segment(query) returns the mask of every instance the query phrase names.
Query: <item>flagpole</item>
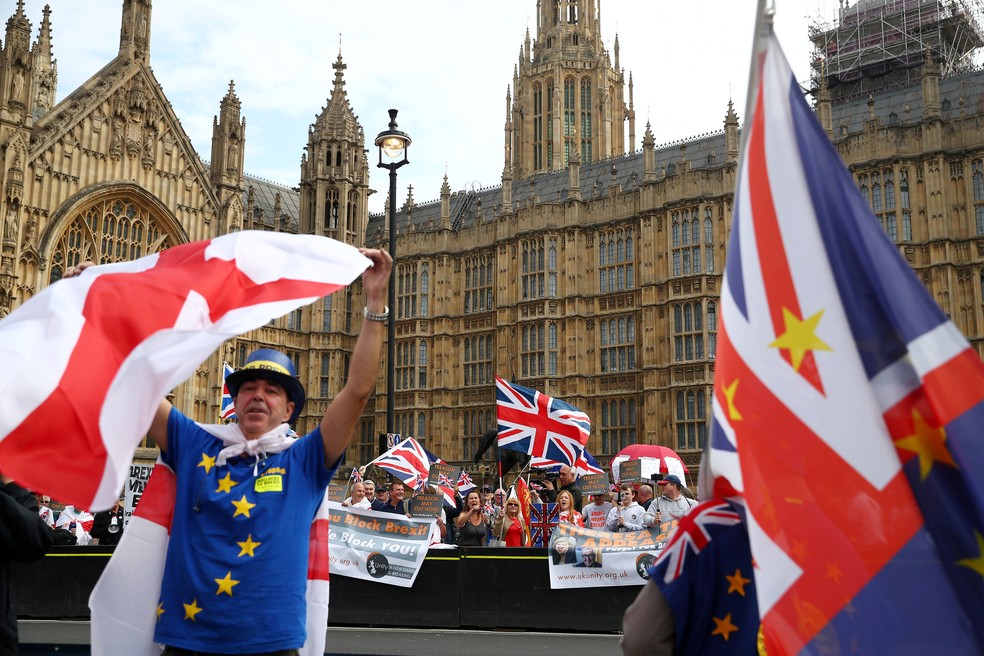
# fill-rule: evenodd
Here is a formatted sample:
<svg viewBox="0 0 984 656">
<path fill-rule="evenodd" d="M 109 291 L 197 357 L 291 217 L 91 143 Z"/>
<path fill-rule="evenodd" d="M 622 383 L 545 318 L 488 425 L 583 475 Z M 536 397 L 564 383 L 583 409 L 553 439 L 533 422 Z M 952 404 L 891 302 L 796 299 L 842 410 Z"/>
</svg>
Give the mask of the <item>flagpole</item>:
<svg viewBox="0 0 984 656">
<path fill-rule="evenodd" d="M 766 47 L 766 41 L 773 31 L 773 21 L 775 13 L 774 0 L 758 0 L 754 35 L 752 47 L 752 55 L 749 68 L 748 83 L 746 94 L 745 112 L 741 137 L 739 152 L 743 152 L 749 133 L 759 84 L 760 58 Z"/>
<path fill-rule="evenodd" d="M 740 137 L 738 178 L 739 182 L 743 174 L 743 155 L 749 134 L 750 134 L 756 99 L 760 82 L 760 58 L 766 49 L 768 39 L 773 33 L 775 10 L 774 0 L 757 0 L 756 16 L 746 95 L 745 111 Z M 697 478 L 698 498 L 700 498 L 702 490 L 706 490 L 705 494 L 710 495 L 713 488 L 707 475 L 711 468 L 711 457 L 710 440 L 705 445 L 701 458 L 701 463 Z M 713 411 L 707 421 L 707 430 L 710 435 L 713 423 Z M 621 493 L 620 487 L 617 496 L 620 500 Z"/>
</svg>

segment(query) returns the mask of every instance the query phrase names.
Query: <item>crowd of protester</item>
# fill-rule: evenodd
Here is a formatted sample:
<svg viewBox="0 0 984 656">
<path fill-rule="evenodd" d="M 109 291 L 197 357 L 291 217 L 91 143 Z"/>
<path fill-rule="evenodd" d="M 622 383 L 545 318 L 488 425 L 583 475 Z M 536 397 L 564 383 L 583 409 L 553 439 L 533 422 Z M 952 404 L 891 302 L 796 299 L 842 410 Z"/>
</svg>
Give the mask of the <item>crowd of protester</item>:
<svg viewBox="0 0 984 656">
<path fill-rule="evenodd" d="M 659 481 L 660 496 L 655 496 L 652 485 L 623 484 L 606 493 L 589 495 L 586 500 L 572 471 L 566 465 L 555 478 L 533 482 L 529 489 L 531 503 L 558 503 L 558 520 L 587 528 L 617 531 L 641 530 L 684 515 L 697 503 L 678 477 L 670 475 Z M 529 532 L 521 508 L 521 503 L 512 490 L 483 485 L 457 497 L 455 505 L 445 501 L 431 536 L 431 546 L 529 546 Z M 55 511 L 49 497 L 36 494 L 40 519 L 51 529 L 54 545 L 117 545 L 124 532 L 124 516 L 122 499 L 111 510 L 93 514 L 70 505 Z M 406 486 L 398 480 L 380 483 L 367 479 L 352 484 L 342 506 L 408 515 Z M 419 493 L 438 494 L 434 487 L 422 487 Z"/>
<path fill-rule="evenodd" d="M 564 465 L 556 478 L 533 481 L 529 487 L 530 503 L 557 503 L 559 521 L 583 527 L 614 532 L 643 530 L 683 516 L 697 503 L 692 494 L 675 475 L 664 476 L 656 485 L 660 495 L 655 497 L 653 484 L 625 484 L 612 487 L 609 492 L 584 496 L 572 471 Z M 530 532 L 514 489 L 495 488 L 491 485 L 483 485 L 456 497 L 454 505 L 445 500 L 430 541 L 432 546 L 529 546 Z M 351 485 L 351 496 L 342 501 L 343 506 L 370 507 L 374 510 L 402 514 L 410 514 L 404 501 L 407 494 L 406 486 L 398 481 L 377 484 L 369 479 Z M 437 494 L 436 488 L 423 486 L 418 493 Z"/>
</svg>

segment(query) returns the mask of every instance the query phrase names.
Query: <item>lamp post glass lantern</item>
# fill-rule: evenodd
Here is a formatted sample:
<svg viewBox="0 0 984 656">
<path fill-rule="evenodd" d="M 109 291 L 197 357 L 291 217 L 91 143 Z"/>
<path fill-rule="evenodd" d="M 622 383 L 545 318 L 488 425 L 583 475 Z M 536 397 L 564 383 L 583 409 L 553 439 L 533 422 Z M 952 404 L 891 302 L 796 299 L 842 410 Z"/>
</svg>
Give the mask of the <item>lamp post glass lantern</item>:
<svg viewBox="0 0 984 656">
<path fill-rule="evenodd" d="M 388 129 L 378 134 L 375 140 L 379 153 L 378 168 L 389 169 L 389 203 L 388 224 L 389 240 L 388 249 L 394 263 L 391 273 L 388 301 L 389 306 L 387 352 L 387 405 L 386 428 L 387 433 L 395 433 L 395 340 L 397 251 L 396 253 L 396 193 L 397 169 L 408 163 L 407 153 L 411 140 L 407 134 L 397 129 L 396 117 L 399 110 L 389 109 L 390 120 Z"/>
</svg>

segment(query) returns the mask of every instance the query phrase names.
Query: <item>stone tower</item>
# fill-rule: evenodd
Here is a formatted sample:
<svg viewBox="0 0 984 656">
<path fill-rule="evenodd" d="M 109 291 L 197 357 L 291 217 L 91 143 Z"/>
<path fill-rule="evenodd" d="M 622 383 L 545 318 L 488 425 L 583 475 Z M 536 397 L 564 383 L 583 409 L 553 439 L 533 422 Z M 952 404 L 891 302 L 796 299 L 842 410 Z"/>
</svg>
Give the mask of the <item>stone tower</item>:
<svg viewBox="0 0 984 656">
<path fill-rule="evenodd" d="M 600 31 L 600 9 L 596 0 L 559 0 L 538 3 L 536 39 L 532 43 L 528 31 L 514 72 L 512 102 L 506 116 L 506 176 L 516 180 L 541 172 L 562 170 L 568 167 L 573 152 L 577 151 L 582 165 L 624 154 L 633 148 L 635 129 L 630 87 L 629 103 L 625 102 L 625 76 L 619 67 L 619 49 L 617 37 L 614 46 L 614 63 L 602 43 Z M 626 120 L 629 124 L 629 137 L 627 142 L 623 125 Z"/>
<path fill-rule="evenodd" d="M 243 170 L 246 122 L 241 116 L 241 103 L 235 92 L 234 82 L 230 81 L 228 93 L 221 99 L 219 116 L 213 117 L 213 129 L 210 170 L 210 178 L 216 193 L 219 206 L 221 232 L 230 232 L 243 229 Z"/>
<path fill-rule="evenodd" d="M 332 66 L 335 71 L 333 88 L 327 104 L 309 129 L 307 151 L 301 161 L 301 232 L 331 237 L 347 243 L 361 245 L 365 243 L 365 231 L 368 218 L 369 173 L 366 155 L 364 131 L 350 105 L 346 94 L 344 78 L 345 65 L 340 51 Z"/>
</svg>

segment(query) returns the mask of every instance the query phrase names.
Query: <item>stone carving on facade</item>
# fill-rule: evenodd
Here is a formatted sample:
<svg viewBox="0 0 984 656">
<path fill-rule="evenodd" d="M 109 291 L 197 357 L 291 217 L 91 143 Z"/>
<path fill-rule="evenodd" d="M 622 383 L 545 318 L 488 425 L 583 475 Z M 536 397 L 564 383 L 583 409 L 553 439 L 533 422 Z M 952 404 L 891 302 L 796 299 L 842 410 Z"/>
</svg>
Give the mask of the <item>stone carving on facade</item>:
<svg viewBox="0 0 984 656">
<path fill-rule="evenodd" d="M 24 81 L 24 74 L 22 70 L 18 68 L 15 72 L 11 87 L 11 93 L 10 100 L 14 103 L 23 103 Z"/>
<path fill-rule="evenodd" d="M 31 215 L 27 222 L 24 235 L 22 242 L 22 248 L 25 250 L 31 250 L 36 252 L 38 246 L 37 242 L 38 222 L 35 216 Z"/>
<path fill-rule="evenodd" d="M 7 209 L 6 216 L 4 220 L 3 233 L 3 239 L 4 243 L 16 243 L 18 229 L 16 208 L 11 204 Z"/>
<path fill-rule="evenodd" d="M 47 150 L 41 150 L 39 153 L 33 164 L 35 175 L 38 181 L 42 180 L 45 175 L 50 171 L 51 167 L 47 157 Z"/>
<path fill-rule="evenodd" d="M 141 162 L 145 170 L 151 170 L 155 164 L 155 155 L 154 150 L 155 141 L 151 135 L 147 135 L 144 141 L 143 150 L 143 154 Z"/>
</svg>

